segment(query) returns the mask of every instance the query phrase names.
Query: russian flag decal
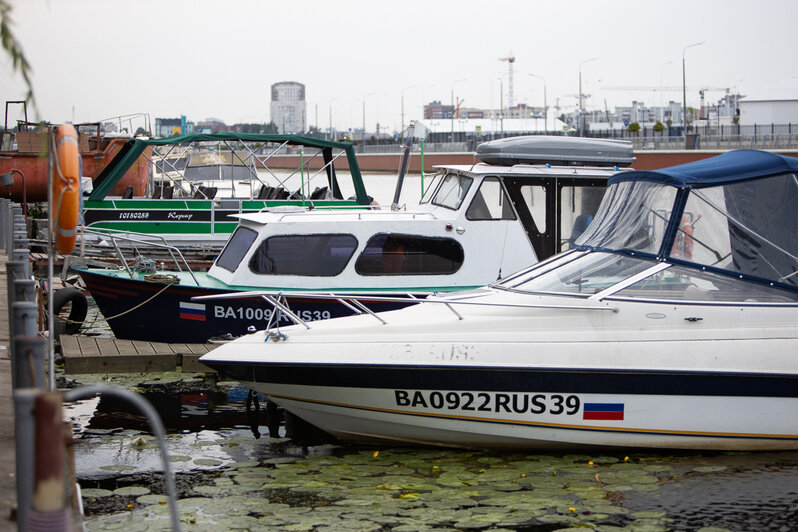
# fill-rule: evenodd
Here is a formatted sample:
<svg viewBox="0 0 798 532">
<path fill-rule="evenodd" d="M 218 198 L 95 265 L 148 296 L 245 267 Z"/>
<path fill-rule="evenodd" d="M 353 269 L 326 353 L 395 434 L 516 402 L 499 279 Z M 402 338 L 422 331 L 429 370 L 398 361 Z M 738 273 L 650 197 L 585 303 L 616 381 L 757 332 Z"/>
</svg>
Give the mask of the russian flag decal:
<svg viewBox="0 0 798 532">
<path fill-rule="evenodd" d="M 199 304 L 184 302 L 179 302 L 180 314 L 180 318 L 199 321 L 206 321 L 206 309 L 204 304 Z"/>
<path fill-rule="evenodd" d="M 585 403 L 583 411 L 583 420 L 624 420 L 624 403 Z"/>
</svg>

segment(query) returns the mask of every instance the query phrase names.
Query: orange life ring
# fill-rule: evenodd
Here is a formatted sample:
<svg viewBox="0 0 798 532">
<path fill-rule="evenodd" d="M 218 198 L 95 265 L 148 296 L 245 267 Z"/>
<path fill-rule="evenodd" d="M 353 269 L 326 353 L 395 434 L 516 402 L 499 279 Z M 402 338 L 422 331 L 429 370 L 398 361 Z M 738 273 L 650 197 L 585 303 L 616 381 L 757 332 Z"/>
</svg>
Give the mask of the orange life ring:
<svg viewBox="0 0 798 532">
<path fill-rule="evenodd" d="M 672 250 L 672 254 L 676 257 L 684 259 L 691 260 L 692 258 L 694 244 L 693 233 L 693 225 L 686 214 L 682 215 L 680 226 L 676 236 Z"/>
<path fill-rule="evenodd" d="M 53 161 L 54 172 L 52 178 L 52 203 L 51 210 L 55 235 L 56 250 L 63 255 L 69 253 L 75 248 L 76 234 L 76 229 L 79 217 L 80 187 L 80 158 L 77 132 L 72 124 L 63 124 L 55 128 L 55 161 Z"/>
</svg>

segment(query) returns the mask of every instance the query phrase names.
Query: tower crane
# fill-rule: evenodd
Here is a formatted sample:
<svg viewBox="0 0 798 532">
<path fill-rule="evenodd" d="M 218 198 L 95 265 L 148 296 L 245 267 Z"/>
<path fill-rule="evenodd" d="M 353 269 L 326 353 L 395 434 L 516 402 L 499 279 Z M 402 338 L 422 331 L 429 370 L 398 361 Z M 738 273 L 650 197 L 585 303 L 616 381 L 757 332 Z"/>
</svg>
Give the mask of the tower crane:
<svg viewBox="0 0 798 532">
<path fill-rule="evenodd" d="M 514 104 L 513 97 L 514 92 L 513 89 L 513 67 L 515 60 L 515 56 L 514 58 L 511 51 L 508 57 L 499 58 L 499 61 L 508 61 L 508 108 L 512 109 Z"/>
</svg>

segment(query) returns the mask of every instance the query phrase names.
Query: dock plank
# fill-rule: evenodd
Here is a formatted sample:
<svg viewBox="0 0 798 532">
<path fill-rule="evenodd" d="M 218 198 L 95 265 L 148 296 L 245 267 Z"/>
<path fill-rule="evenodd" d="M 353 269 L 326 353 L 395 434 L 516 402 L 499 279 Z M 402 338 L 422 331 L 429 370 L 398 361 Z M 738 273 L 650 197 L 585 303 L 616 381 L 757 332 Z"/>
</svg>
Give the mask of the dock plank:
<svg viewBox="0 0 798 532">
<path fill-rule="evenodd" d="M 132 343 L 135 349 L 137 354 L 144 355 L 153 355 L 157 353 L 149 342 L 142 341 L 138 341 L 134 340 Z"/>
<path fill-rule="evenodd" d="M 150 342 L 150 345 L 156 354 L 173 354 L 176 352 L 169 346 L 171 345 L 167 343 L 157 342 Z"/>
<path fill-rule="evenodd" d="M 118 351 L 120 355 L 129 355 L 138 354 L 134 346 L 132 341 L 128 340 L 116 340 L 115 342 Z"/>
<path fill-rule="evenodd" d="M 68 352 L 70 356 L 80 356 L 82 355 L 78 341 L 77 337 L 69 335 L 61 335 L 60 340 L 62 352 L 66 357 Z"/>
<path fill-rule="evenodd" d="M 119 355 L 120 353 L 114 340 L 110 338 L 96 338 L 96 343 L 100 353 L 103 356 L 110 356 Z"/>
<path fill-rule="evenodd" d="M 207 348 L 206 344 L 187 344 L 187 347 L 190 353 L 191 354 L 202 355 L 208 352 L 208 348 Z"/>
<path fill-rule="evenodd" d="M 182 372 L 189 373 L 213 372 L 214 370 L 198 362 L 199 357 L 215 347 L 215 344 L 175 344 L 102 338 L 62 335 L 61 340 L 61 347 L 64 358 L 64 370 L 68 374 L 119 373 L 137 373 L 175 371 L 180 368 Z"/>
<path fill-rule="evenodd" d="M 87 356 L 99 356 L 102 354 L 99 348 L 94 337 L 84 337 L 78 336 L 78 341 L 82 355 Z"/>
</svg>

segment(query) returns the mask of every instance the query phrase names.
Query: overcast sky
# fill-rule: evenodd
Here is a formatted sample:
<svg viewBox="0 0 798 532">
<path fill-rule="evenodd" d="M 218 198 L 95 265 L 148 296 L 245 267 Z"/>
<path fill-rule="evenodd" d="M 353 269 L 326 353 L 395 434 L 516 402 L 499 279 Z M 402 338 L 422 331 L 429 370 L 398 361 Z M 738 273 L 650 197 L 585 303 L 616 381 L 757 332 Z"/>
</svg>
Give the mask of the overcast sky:
<svg viewBox="0 0 798 532">
<path fill-rule="evenodd" d="M 649 0 L 457 1 L 313 0 L 291 1 L 215 0 L 10 0 L 13 30 L 32 66 L 34 88 L 41 120 L 89 122 L 124 114 L 147 113 L 153 118 L 185 116 L 194 122 L 213 116 L 228 122 L 269 122 L 269 86 L 282 80 L 305 83 L 309 125 L 327 129 L 331 115 L 337 129 L 361 126 L 365 101 L 367 129 L 398 130 L 402 121 L 401 104 L 404 95 L 405 121 L 421 118 L 423 103 L 435 100 L 451 103 L 452 91 L 465 107 L 498 108 L 502 86 L 505 106 L 508 98 L 508 64 L 499 58 L 514 56 L 514 101 L 542 107 L 544 82 L 529 73 L 545 77 L 548 105 L 566 111 L 576 107 L 581 64 L 583 94 L 589 94 L 587 109 L 627 105 L 634 99 L 650 105 L 682 100 L 682 53 L 687 45 L 706 42 L 686 50 L 688 105 L 698 105 L 698 89 L 707 87 L 710 102 L 720 98 L 724 87 L 746 94 L 798 73 L 798 3 L 794 0 Z M 19 74 L 13 74 L 8 57 L 0 57 L 0 86 L 5 100 L 21 99 L 26 93 Z"/>
</svg>

